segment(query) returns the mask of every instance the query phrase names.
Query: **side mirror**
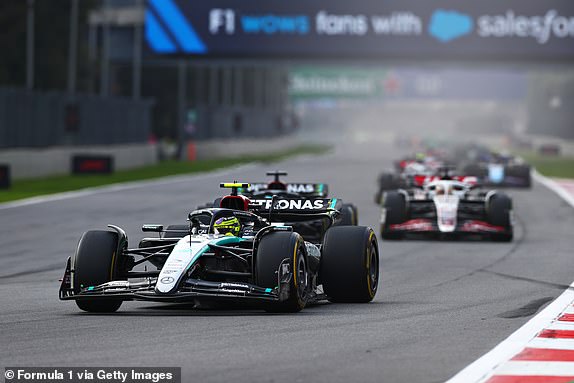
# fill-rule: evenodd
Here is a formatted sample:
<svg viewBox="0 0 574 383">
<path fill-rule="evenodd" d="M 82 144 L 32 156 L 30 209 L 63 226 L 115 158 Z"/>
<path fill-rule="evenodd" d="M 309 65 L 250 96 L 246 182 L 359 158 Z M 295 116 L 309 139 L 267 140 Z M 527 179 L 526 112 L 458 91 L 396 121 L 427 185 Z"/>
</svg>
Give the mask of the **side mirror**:
<svg viewBox="0 0 574 383">
<path fill-rule="evenodd" d="M 164 227 L 162 226 L 164 225 L 152 224 L 144 224 L 142 227 L 142 231 L 145 232 L 162 232 Z"/>
</svg>

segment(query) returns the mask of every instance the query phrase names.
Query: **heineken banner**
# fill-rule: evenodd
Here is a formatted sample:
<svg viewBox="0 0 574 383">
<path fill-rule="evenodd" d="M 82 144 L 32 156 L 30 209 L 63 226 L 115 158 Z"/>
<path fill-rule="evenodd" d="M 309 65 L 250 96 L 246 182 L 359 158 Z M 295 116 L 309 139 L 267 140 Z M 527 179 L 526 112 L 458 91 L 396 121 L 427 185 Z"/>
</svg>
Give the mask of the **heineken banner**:
<svg viewBox="0 0 574 383">
<path fill-rule="evenodd" d="M 574 60 L 574 0 L 525 1 L 521 0 L 485 0 L 469 2 L 450 0 L 326 0 L 209 0 L 148 0 L 145 31 L 148 53 L 156 55 L 189 55 L 199 57 L 281 58 L 414 59 L 511 60 Z"/>
<path fill-rule="evenodd" d="M 295 67 L 290 71 L 289 94 L 292 99 L 345 98 L 398 99 L 402 98 L 476 100 L 499 100 L 516 101 L 525 99 L 527 94 L 527 75 L 523 72 L 479 69 L 472 70 L 454 69 L 443 70 L 421 69 L 392 69 L 386 70 L 362 68 L 327 66 L 329 67 L 314 66 L 316 67 Z"/>
<path fill-rule="evenodd" d="M 341 97 L 350 98 L 378 97 L 384 95 L 384 86 L 387 76 L 387 71 L 347 68 L 336 68 L 311 67 L 307 68 L 297 68 L 291 71 L 290 75 L 289 90 L 289 95 L 293 98 Z"/>
</svg>

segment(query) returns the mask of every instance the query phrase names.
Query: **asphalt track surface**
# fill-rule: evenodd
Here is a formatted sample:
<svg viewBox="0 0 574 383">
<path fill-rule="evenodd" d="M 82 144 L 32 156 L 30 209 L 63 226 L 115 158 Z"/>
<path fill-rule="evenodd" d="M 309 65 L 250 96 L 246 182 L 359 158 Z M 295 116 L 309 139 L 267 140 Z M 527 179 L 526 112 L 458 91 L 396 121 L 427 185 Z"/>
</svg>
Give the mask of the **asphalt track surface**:
<svg viewBox="0 0 574 383">
<path fill-rule="evenodd" d="M 516 239 L 513 243 L 408 241 L 400 242 L 379 242 L 381 257 L 381 286 L 374 302 L 367 304 L 320 304 L 293 315 L 273 315 L 253 310 L 199 310 L 183 305 L 127 302 L 114 315 L 93 315 L 80 312 L 73 302 L 59 302 L 57 293 L 66 258 L 71 255 L 82 232 L 114 223 L 125 228 L 134 247 L 142 236 L 141 223 L 183 223 L 188 210 L 221 194 L 217 184 L 221 181 L 263 180 L 267 165 L 255 165 L 228 173 L 178 179 L 167 183 L 0 210 L 0 366 L 182 366 L 183 382 L 443 382 L 512 333 L 574 280 L 572 261 L 574 245 L 574 211 L 557 196 L 538 183 L 529 191 L 508 191 L 514 198 L 516 218 Z M 373 201 L 376 175 L 401 153 L 392 146 L 363 139 L 348 139 L 332 153 L 324 156 L 291 159 L 270 167 L 288 170 L 292 181 L 321 181 L 329 183 L 332 195 L 358 204 L 361 224 L 377 228 L 380 213 Z"/>
</svg>

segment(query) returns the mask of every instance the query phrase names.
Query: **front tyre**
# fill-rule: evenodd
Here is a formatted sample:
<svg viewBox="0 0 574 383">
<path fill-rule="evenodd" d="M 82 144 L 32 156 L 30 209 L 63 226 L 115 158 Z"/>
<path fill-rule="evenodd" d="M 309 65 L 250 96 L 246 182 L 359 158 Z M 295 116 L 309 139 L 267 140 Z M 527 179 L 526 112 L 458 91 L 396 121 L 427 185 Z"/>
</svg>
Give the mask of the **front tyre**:
<svg viewBox="0 0 574 383">
<path fill-rule="evenodd" d="M 384 220 L 382 220 L 380 228 L 382 239 L 389 240 L 399 240 L 403 238 L 403 233 L 390 231 L 391 225 L 397 224 L 401 224 L 407 221 L 408 217 L 407 204 L 404 194 L 398 191 L 389 191 L 384 194 L 382 208 L 383 208 Z"/>
<path fill-rule="evenodd" d="M 320 278 L 322 282 L 324 291 L 330 301 L 335 302 L 358 303 L 370 302 L 374 297 L 377 291 L 379 279 L 379 259 L 377 238 L 373 230 L 367 227 L 353 226 L 355 227 L 333 227 L 328 230 L 323 241 L 323 250 L 320 269 Z"/>
<path fill-rule="evenodd" d="M 511 242 L 513 239 L 513 231 L 511 219 L 512 201 L 506 194 L 496 193 L 489 199 L 486 210 L 488 222 L 493 225 L 504 227 L 507 231 L 503 233 L 496 233 L 491 235 L 491 239 L 496 242 Z"/>
<path fill-rule="evenodd" d="M 270 303 L 265 306 L 265 311 L 272 312 L 292 313 L 301 311 L 305 306 L 309 280 L 309 273 L 305 254 L 303 238 L 299 234 L 292 232 L 273 232 L 264 236 L 259 243 L 255 264 L 255 275 L 258 286 L 266 288 L 274 288 L 279 286 L 279 269 L 283 260 L 288 259 L 292 275 L 289 285 L 289 295 L 287 299 L 283 301 Z"/>
<path fill-rule="evenodd" d="M 73 288 L 75 293 L 79 293 L 81 289 L 102 284 L 111 281 L 115 278 L 117 272 L 116 268 L 120 254 L 117 254 L 119 237 L 117 233 L 109 231 L 94 231 L 85 232 L 79 242 L 72 264 L 74 272 L 73 277 Z M 82 298 L 76 300 L 76 304 L 81 310 L 89 312 L 106 313 L 116 312 L 122 304 L 122 300 L 107 298 Z"/>
</svg>

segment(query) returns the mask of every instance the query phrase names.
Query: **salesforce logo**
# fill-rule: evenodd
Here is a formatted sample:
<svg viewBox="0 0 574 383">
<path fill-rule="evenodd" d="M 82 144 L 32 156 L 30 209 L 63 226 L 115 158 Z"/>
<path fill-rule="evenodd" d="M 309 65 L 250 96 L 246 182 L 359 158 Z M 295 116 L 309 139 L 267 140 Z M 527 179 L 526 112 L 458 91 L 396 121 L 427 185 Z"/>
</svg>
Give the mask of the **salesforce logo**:
<svg viewBox="0 0 574 383">
<path fill-rule="evenodd" d="M 432 14 L 429 26 L 429 32 L 431 36 L 444 43 L 446 43 L 452 40 L 471 33 L 474 25 L 473 20 L 469 15 L 450 10 L 446 10 L 438 9 Z"/>
<path fill-rule="evenodd" d="M 493 15 L 484 15 L 477 18 L 477 32 L 480 37 L 509 38 L 510 37 L 534 38 L 539 44 L 545 44 L 549 42 L 552 37 L 557 38 L 574 38 L 574 17 L 559 15 L 556 10 L 552 9 L 547 11 L 545 15 L 532 16 L 518 15 L 512 10 L 508 10 L 505 14 Z"/>
</svg>

